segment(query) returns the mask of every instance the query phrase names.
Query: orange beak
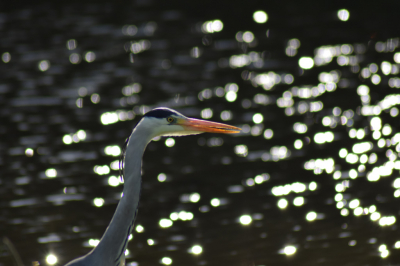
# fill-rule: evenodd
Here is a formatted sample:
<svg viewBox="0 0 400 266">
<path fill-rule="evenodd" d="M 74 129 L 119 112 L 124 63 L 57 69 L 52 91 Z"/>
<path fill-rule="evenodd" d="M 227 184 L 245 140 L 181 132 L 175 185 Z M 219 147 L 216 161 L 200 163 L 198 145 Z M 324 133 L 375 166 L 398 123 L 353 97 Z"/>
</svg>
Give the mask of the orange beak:
<svg viewBox="0 0 400 266">
<path fill-rule="evenodd" d="M 185 119 L 179 119 L 176 123 L 184 127 L 189 131 L 209 132 L 210 133 L 225 133 L 227 134 L 238 133 L 242 130 L 241 129 L 237 127 L 221 123 L 214 122 L 198 119 L 189 118 Z"/>
</svg>

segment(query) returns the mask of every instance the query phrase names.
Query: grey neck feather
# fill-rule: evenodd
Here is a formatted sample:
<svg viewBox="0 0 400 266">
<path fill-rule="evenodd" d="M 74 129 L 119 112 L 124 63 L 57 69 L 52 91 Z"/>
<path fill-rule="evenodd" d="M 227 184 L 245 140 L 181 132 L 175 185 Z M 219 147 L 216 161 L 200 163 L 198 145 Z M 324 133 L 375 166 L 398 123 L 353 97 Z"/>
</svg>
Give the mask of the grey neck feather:
<svg viewBox="0 0 400 266">
<path fill-rule="evenodd" d="M 87 265 L 106 266 L 115 266 L 120 265 L 124 257 L 123 255 L 127 246 L 128 238 L 133 226 L 139 201 L 141 186 L 141 166 L 142 158 L 145 148 L 152 138 L 149 130 L 144 127 L 141 128 L 139 123 L 132 133 L 127 146 L 124 162 L 124 174 L 125 178 L 124 183 L 123 196 L 120 201 L 113 217 L 109 225 L 99 243 L 90 253 L 83 257 L 73 261 L 65 266 Z"/>
</svg>

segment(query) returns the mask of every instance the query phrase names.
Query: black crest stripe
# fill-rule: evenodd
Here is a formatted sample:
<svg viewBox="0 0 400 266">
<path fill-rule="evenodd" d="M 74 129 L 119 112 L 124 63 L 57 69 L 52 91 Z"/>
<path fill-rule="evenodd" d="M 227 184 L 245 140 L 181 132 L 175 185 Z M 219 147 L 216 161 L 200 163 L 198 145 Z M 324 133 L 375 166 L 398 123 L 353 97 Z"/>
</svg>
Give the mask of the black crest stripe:
<svg viewBox="0 0 400 266">
<path fill-rule="evenodd" d="M 171 115 L 176 115 L 178 114 L 174 111 L 170 109 L 166 108 L 159 108 L 152 110 L 148 112 L 143 116 L 146 117 L 150 117 L 161 118 L 165 118 Z"/>
</svg>

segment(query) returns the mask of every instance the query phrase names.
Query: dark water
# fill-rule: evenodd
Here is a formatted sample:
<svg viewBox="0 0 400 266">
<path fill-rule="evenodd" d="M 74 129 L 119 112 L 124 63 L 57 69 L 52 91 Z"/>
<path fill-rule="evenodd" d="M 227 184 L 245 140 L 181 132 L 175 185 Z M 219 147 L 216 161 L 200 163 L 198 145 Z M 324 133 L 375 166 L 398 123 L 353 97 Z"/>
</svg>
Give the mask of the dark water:
<svg viewBox="0 0 400 266">
<path fill-rule="evenodd" d="M 176 265 L 400 265 L 400 238 L 397 233 L 399 195 L 400 143 L 398 107 L 400 103 L 398 3 L 354 1 L 350 4 L 285 1 L 273 3 L 261 2 L 203 1 L 138 1 L 47 3 L 43 1 L 18 5 L 3 5 L 0 15 L 0 137 L 0 235 L 11 241 L 26 266 L 37 260 L 44 266 L 49 253 L 56 256 L 60 265 L 89 252 L 93 243 L 100 239 L 112 216 L 123 186 L 111 186 L 118 178 L 116 145 L 121 146 L 143 113 L 159 105 L 173 108 L 188 116 L 223 122 L 242 127 L 244 132 L 236 136 L 204 135 L 160 140 L 150 143 L 144 157 L 142 193 L 136 229 L 128 246 L 127 265 L 158 265 L 168 258 Z M 0 265 L 15 265 L 9 246 L 3 243 L 0 249 Z M 253 20 L 253 12 L 263 9 L 268 15 L 268 22 L 259 24 Z M 340 21 L 338 11 L 344 7 L 350 14 L 348 21 Z M 169 228 L 159 227 L 162 219 L 174 220 Z M 200 255 L 188 252 L 196 245 L 203 247 Z"/>
</svg>

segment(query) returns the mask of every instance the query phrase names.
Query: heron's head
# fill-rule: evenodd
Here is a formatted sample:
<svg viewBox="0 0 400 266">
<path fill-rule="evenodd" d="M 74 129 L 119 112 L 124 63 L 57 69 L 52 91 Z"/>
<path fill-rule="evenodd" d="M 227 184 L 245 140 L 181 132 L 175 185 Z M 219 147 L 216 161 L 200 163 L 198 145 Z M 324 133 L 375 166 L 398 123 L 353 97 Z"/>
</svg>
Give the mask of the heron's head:
<svg viewBox="0 0 400 266">
<path fill-rule="evenodd" d="M 163 136 L 181 136 L 198 134 L 207 132 L 214 133 L 239 133 L 241 129 L 236 127 L 220 123 L 212 122 L 204 120 L 189 118 L 185 116 L 174 110 L 167 108 L 157 108 L 152 110 L 145 114 L 139 126 L 147 128 L 152 136 L 150 137 Z"/>
</svg>

